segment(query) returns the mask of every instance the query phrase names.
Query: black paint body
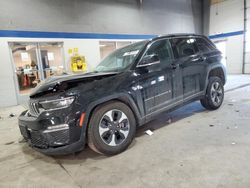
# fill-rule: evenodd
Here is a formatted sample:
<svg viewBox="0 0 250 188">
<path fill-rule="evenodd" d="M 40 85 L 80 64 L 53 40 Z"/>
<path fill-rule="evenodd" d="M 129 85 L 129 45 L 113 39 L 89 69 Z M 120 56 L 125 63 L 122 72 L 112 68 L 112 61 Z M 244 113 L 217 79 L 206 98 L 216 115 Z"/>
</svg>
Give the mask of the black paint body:
<svg viewBox="0 0 250 188">
<path fill-rule="evenodd" d="M 50 111 L 41 113 L 37 116 L 26 115 L 26 111 L 21 114 L 19 118 L 19 125 L 22 135 L 29 141 L 31 146 L 40 151 L 47 154 L 66 154 L 82 150 L 86 142 L 86 131 L 91 114 L 95 107 L 111 100 L 118 100 L 123 102 L 131 108 L 136 118 L 138 126 L 142 125 L 151 120 L 162 112 L 174 109 L 188 103 L 202 98 L 205 94 L 210 74 L 218 74 L 225 85 L 226 80 L 226 76 L 224 67 L 221 63 L 222 55 L 209 40 L 204 36 L 184 34 L 183 36 L 178 34 L 159 37 L 149 40 L 134 62 L 127 68 L 120 72 L 92 73 L 88 73 L 80 75 L 67 75 L 48 79 L 36 89 L 30 96 L 30 103 L 75 95 L 75 101 L 68 108 Z M 173 57 L 170 64 L 163 66 L 160 64 L 155 64 L 150 66 L 138 67 L 140 61 L 148 47 L 156 41 L 163 40 L 171 40 L 178 37 L 195 38 L 202 38 L 208 42 L 214 48 L 210 52 L 204 53 L 198 50 L 197 54 L 179 58 L 175 57 L 173 48 Z M 42 131 L 52 125 L 69 124 L 69 131 L 63 131 L 58 135 L 43 134 Z M 82 128 L 79 125 L 79 119 L 83 112 L 86 114 Z M 57 138 L 62 142 L 60 146 L 52 144 Z M 53 118 L 53 124 L 50 122 Z"/>
</svg>

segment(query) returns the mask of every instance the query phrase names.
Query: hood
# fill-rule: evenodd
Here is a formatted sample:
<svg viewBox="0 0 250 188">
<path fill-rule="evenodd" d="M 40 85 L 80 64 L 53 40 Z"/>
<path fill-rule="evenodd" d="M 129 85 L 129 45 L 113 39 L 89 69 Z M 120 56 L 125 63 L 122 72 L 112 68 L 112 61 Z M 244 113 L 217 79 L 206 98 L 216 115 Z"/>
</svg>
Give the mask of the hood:
<svg viewBox="0 0 250 188">
<path fill-rule="evenodd" d="M 66 90 L 76 86 L 80 83 L 82 84 L 85 83 L 91 82 L 97 80 L 98 80 L 118 74 L 118 72 L 104 72 L 100 73 L 92 72 L 90 73 L 81 74 L 71 75 L 53 76 L 49 78 L 48 78 L 42 82 L 35 88 L 33 90 L 30 96 L 30 98 L 34 98 L 50 94 L 48 95 L 54 94 L 60 92 L 66 91 Z"/>
</svg>

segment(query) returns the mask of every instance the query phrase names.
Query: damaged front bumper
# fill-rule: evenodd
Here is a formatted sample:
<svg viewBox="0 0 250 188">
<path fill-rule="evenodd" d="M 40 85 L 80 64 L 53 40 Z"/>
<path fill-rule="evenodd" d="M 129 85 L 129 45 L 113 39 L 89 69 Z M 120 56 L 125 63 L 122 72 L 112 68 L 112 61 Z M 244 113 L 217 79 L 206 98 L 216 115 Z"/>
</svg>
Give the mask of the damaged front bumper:
<svg viewBox="0 0 250 188">
<path fill-rule="evenodd" d="M 62 155 L 71 153 L 79 151 L 84 149 L 85 143 L 85 130 L 79 126 L 79 122 L 78 118 L 74 118 L 70 117 L 71 112 L 63 112 L 63 113 L 59 111 L 41 114 L 39 117 L 35 117 L 29 116 L 27 110 L 19 116 L 18 122 L 21 134 L 31 147 L 43 153 L 50 155 Z"/>
</svg>

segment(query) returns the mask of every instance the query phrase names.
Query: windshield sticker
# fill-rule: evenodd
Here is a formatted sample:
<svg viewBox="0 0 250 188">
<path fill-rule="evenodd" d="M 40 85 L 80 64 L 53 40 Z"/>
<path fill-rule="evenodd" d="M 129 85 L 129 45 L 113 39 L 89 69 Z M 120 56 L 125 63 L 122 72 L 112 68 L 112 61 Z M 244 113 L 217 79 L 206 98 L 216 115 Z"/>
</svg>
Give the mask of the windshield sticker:
<svg viewBox="0 0 250 188">
<path fill-rule="evenodd" d="M 123 56 L 127 56 L 136 55 L 138 54 L 139 50 L 135 50 L 137 51 L 132 51 L 124 53 Z"/>
</svg>

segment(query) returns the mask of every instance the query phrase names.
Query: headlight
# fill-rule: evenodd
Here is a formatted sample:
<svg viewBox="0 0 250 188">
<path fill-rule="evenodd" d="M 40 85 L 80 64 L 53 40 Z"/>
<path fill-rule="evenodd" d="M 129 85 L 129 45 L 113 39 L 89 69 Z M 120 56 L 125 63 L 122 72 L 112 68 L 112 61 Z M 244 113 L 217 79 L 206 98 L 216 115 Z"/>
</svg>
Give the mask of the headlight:
<svg viewBox="0 0 250 188">
<path fill-rule="evenodd" d="M 39 102 L 40 105 L 38 106 L 44 110 L 54 110 L 58 109 L 65 108 L 69 107 L 71 105 L 75 98 L 73 97 L 69 97 L 60 99 L 45 101 Z"/>
</svg>

